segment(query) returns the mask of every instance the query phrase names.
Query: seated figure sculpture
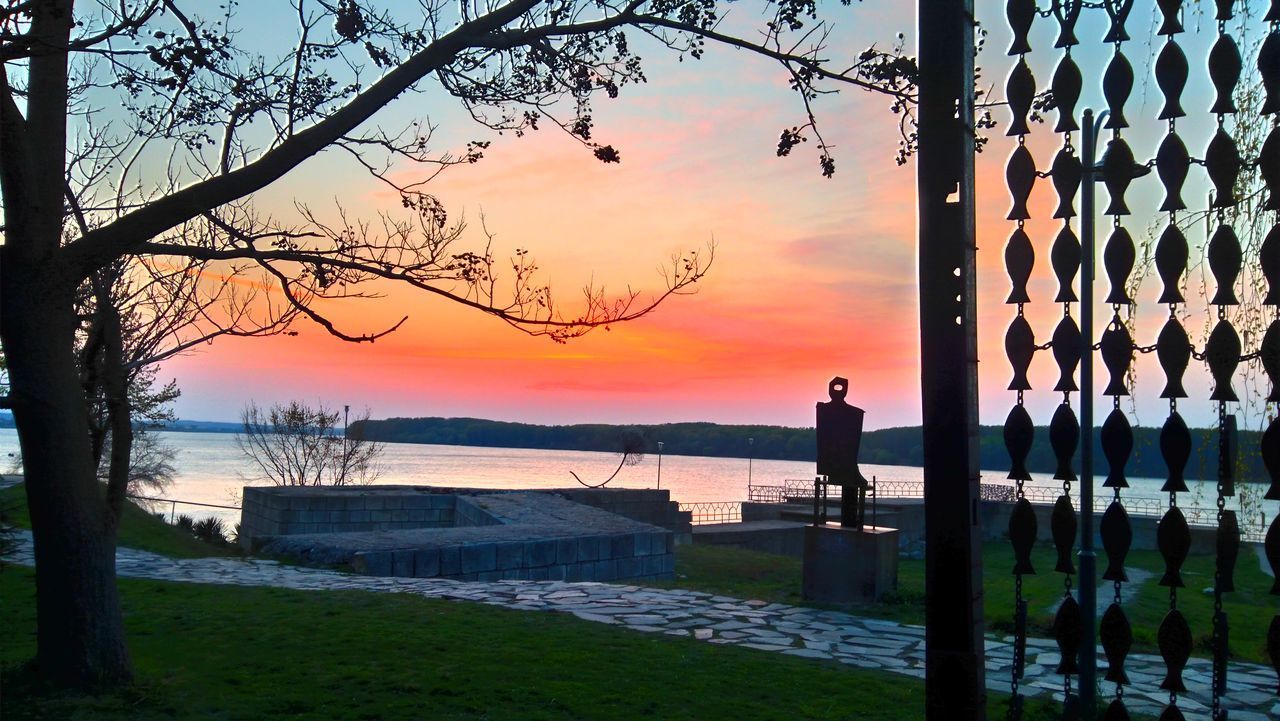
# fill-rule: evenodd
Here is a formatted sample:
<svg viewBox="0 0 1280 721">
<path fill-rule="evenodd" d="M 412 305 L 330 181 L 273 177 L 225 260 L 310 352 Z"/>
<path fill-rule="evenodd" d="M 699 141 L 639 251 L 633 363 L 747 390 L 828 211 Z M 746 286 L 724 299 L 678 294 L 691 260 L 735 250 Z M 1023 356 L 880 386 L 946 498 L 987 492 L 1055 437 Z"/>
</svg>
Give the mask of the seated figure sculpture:
<svg viewBox="0 0 1280 721">
<path fill-rule="evenodd" d="M 817 448 L 817 474 L 826 477 L 827 483 L 841 487 L 841 526 L 862 529 L 864 524 L 868 480 L 860 472 L 858 460 L 865 411 L 844 401 L 848 391 L 848 380 L 841 377 L 835 377 L 829 383 L 830 401 L 817 403 L 816 424 Z"/>
</svg>

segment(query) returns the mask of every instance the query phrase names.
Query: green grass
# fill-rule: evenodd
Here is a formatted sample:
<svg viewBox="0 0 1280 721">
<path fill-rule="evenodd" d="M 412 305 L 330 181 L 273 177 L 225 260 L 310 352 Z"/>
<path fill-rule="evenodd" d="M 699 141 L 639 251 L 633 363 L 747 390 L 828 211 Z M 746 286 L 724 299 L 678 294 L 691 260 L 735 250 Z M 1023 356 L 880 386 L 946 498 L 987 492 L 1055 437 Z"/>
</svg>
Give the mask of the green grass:
<svg viewBox="0 0 1280 721">
<path fill-rule="evenodd" d="M 4 719 L 396 719 L 711 719 L 921 719 L 923 683 L 910 677 L 865 671 L 838 664 L 618 629 L 559 614 L 519 611 L 403 595 L 360 592 L 311 592 L 129 580 L 120 581 L 126 626 L 138 681 L 132 689 L 88 697 L 42 691 L 23 662 L 34 654 L 33 576 L 29 569 L 0 566 L 0 602 L 7 618 L 0 631 L 0 681 L 5 689 L 0 714 Z M 1039 718 L 1054 718 L 1045 705 Z"/>
<path fill-rule="evenodd" d="M 799 604 L 802 567 L 798 559 L 731 548 L 711 546 L 682 546 L 677 551 L 675 586 L 750 599 Z M 1226 594 L 1224 606 L 1230 620 L 1231 651 L 1238 660 L 1266 663 L 1268 659 L 1265 647 L 1266 632 L 1273 617 L 1280 612 L 1280 598 L 1268 594 L 1273 580 L 1262 572 L 1252 549 L 1242 549 L 1235 573 L 1236 591 Z M 1155 576 L 1139 585 L 1136 596 L 1125 604 L 1139 651 L 1154 651 L 1156 630 L 1169 608 L 1169 589 L 1157 585 L 1165 564 L 1156 551 L 1132 551 L 1125 565 L 1151 571 Z M 987 628 L 993 632 L 1010 633 L 1013 627 L 1014 576 L 1012 550 L 1006 541 L 993 541 L 983 545 L 985 609 Z M 1179 589 L 1178 604 L 1191 627 L 1199 655 L 1208 656 L 1213 597 L 1201 591 L 1212 584 L 1214 560 L 1211 556 L 1192 556 L 1182 568 L 1187 588 Z M 913 624 L 924 623 L 924 561 L 900 559 L 897 593 L 882 603 L 851 606 L 851 613 Z M 1049 637 L 1053 619 L 1050 608 L 1063 592 L 1063 575 L 1053 572 L 1056 556 L 1050 544 L 1038 544 L 1032 555 L 1037 575 L 1024 577 L 1024 595 L 1030 602 L 1030 626 L 1034 635 Z M 1112 585 L 1106 581 L 1099 589 L 1100 596 L 1112 594 Z"/>
<path fill-rule="evenodd" d="M 215 545 L 198 540 L 182 529 L 167 523 L 150 512 L 127 500 L 122 510 L 117 542 L 119 546 L 149 551 L 172 557 L 191 558 L 238 554 L 236 547 Z M 25 484 L 20 484 L 0 490 L 0 507 L 4 507 L 9 523 L 20 528 L 30 528 L 30 520 L 27 507 Z"/>
</svg>

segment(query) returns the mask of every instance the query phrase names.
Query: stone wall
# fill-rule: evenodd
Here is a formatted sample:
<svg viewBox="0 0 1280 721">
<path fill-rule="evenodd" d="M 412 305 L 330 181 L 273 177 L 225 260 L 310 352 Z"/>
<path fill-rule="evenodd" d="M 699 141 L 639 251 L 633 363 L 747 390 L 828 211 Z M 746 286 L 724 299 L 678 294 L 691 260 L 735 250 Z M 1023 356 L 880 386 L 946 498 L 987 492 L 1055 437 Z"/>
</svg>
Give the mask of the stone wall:
<svg viewBox="0 0 1280 721">
<path fill-rule="evenodd" d="M 243 491 L 240 542 L 247 549 L 252 549 L 253 539 L 259 537 L 301 534 L 454 527 L 457 523 L 455 495 L 444 493 L 425 492 L 415 488 L 396 489 L 404 492 L 386 493 L 387 487 L 370 486 L 343 490 L 310 488 L 307 493 L 283 492 L 276 488 L 245 487 Z M 478 520 L 466 525 L 483 525 Z"/>
<path fill-rule="evenodd" d="M 518 541 L 472 542 L 460 545 L 426 548 L 366 551 L 356 553 L 351 565 L 358 572 L 372 575 L 406 577 L 439 577 L 469 581 L 522 580 L 609 581 L 625 579 L 662 579 L 671 577 L 674 569 L 674 538 L 670 532 L 638 532 L 618 534 Z"/>
<path fill-rule="evenodd" d="M 692 512 L 680 511 L 678 503 L 671 500 L 669 490 L 637 489 L 582 488 L 578 489 L 559 489 L 554 492 L 574 502 L 590 506 L 640 522 L 665 528 L 677 534 L 677 542 L 684 542 L 681 537 L 687 538 L 692 529 Z"/>
<path fill-rule="evenodd" d="M 689 513 L 680 513 L 666 491 L 584 489 L 561 491 L 522 491 L 393 486 L 334 488 L 245 488 L 240 541 L 247 550 L 293 558 L 302 562 L 345 567 L 369 575 L 448 578 L 462 580 L 543 580 L 604 581 L 671 578 L 674 568 L 675 534 L 653 520 L 688 529 Z"/>
</svg>

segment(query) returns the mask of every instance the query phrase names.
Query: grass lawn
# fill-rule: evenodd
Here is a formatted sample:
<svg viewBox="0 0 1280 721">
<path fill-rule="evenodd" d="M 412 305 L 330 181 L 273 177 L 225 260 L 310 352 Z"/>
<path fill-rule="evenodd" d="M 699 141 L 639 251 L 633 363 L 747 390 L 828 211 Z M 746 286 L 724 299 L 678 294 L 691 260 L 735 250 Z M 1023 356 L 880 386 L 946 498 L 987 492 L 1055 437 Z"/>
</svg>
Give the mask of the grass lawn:
<svg viewBox="0 0 1280 721">
<path fill-rule="evenodd" d="M 127 500 L 122 509 L 118 542 L 120 546 L 139 549 L 179 558 L 190 558 L 239 554 L 236 547 L 215 545 L 197 539 L 184 530 L 163 521 L 150 512 Z M 27 506 L 25 483 L 0 489 L 0 506 L 4 511 L 9 523 L 20 528 L 31 528 Z"/>
<path fill-rule="evenodd" d="M 0 718 L 17 719 L 455 719 L 778 719 L 825 719 L 906 720 L 922 718 L 922 682 L 910 677 L 861 670 L 839 664 L 624 630 L 559 614 L 519 611 L 394 594 L 355 592 L 310 592 L 127 580 L 121 582 L 125 621 L 139 682 L 130 690 L 91 697 L 63 695 L 39 690 L 23 663 L 34 654 L 33 574 L 29 569 L 0 566 L 0 604 L 7 618 L 0 630 L 0 683 L 4 689 Z M 1046 704 L 1036 704 L 1033 719 L 1057 718 Z M 1004 716 L 1004 696 L 993 699 L 992 718 Z"/>
<path fill-rule="evenodd" d="M 798 604 L 802 573 L 800 559 L 715 546 L 685 546 L 678 548 L 674 586 L 755 599 Z M 1235 591 L 1227 594 L 1224 606 L 1229 617 L 1231 649 L 1235 659 L 1263 663 L 1267 662 L 1265 640 L 1270 621 L 1280 610 L 1280 597 L 1269 595 L 1272 579 L 1264 574 L 1252 549 L 1242 549 L 1235 573 Z M 1137 595 L 1125 604 L 1139 651 L 1154 651 L 1156 630 L 1169 607 L 1169 589 L 1157 585 L 1165 564 L 1156 551 L 1132 551 L 1125 565 L 1151 571 L 1156 575 L 1138 586 Z M 1008 542 L 992 541 L 983 546 L 986 623 L 989 630 L 1011 633 L 1014 595 L 1013 554 Z M 1213 596 L 1202 591 L 1212 584 L 1214 560 L 1211 556 L 1192 556 L 1182 568 L 1187 587 L 1179 590 L 1179 606 L 1191 627 L 1199 655 L 1209 656 Z M 1030 600 L 1032 634 L 1050 638 L 1053 618 L 1049 608 L 1063 593 L 1063 575 L 1052 572 L 1056 556 L 1050 543 L 1038 544 L 1032 556 L 1037 575 L 1024 577 L 1024 596 Z M 850 608 L 853 613 L 921 625 L 924 620 L 924 561 L 900 559 L 898 594 L 884 603 Z M 1100 596 L 1109 597 L 1113 586 L 1107 581 L 1099 589 Z M 1106 567 L 1104 557 L 1098 567 Z"/>
</svg>

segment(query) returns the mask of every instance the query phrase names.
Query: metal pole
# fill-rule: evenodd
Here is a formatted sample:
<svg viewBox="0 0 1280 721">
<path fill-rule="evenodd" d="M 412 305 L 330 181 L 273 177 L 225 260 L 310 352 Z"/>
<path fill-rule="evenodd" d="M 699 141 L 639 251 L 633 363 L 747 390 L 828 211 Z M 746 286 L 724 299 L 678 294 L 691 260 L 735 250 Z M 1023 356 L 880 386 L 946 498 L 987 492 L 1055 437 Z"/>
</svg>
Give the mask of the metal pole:
<svg viewBox="0 0 1280 721">
<path fill-rule="evenodd" d="M 917 0 L 918 100 L 917 112 L 918 263 L 925 531 L 925 717 L 927 721 L 978 721 L 986 719 L 981 527 L 978 518 L 979 483 L 975 193 L 974 154 L 974 0 Z"/>
<path fill-rule="evenodd" d="M 752 482 L 752 472 L 753 458 L 754 442 L 754 438 L 748 438 L 749 450 L 749 475 L 748 479 L 749 483 L 749 489 Z"/>
<path fill-rule="evenodd" d="M 1093 287 L 1096 249 L 1094 216 L 1095 212 L 1096 152 L 1097 136 L 1108 111 L 1101 111 L 1095 121 L 1092 109 L 1085 109 L 1083 116 L 1081 248 L 1082 256 L 1080 305 L 1081 345 L 1080 419 L 1081 435 L 1080 514 L 1079 592 L 1084 642 L 1080 646 L 1079 667 L 1080 696 L 1083 721 L 1094 721 L 1096 706 L 1096 652 L 1097 618 L 1096 556 L 1093 539 L 1093 410 L 1094 397 L 1093 360 Z"/>
<path fill-rule="evenodd" d="M 657 445 L 659 457 L 658 457 L 657 480 L 657 487 L 660 491 L 661 485 L 662 454 L 664 444 L 662 441 L 658 441 Z"/>
<path fill-rule="evenodd" d="M 348 436 L 349 414 L 349 405 L 344 405 L 343 451 L 342 458 L 342 463 L 340 471 L 340 480 L 339 485 L 345 485 L 345 479 L 349 460 L 348 455 Z"/>
</svg>

